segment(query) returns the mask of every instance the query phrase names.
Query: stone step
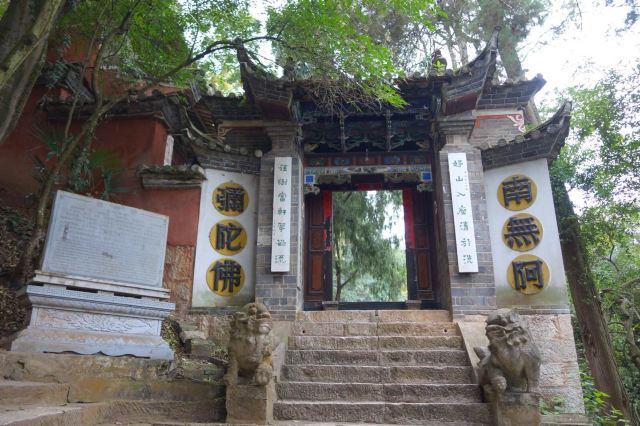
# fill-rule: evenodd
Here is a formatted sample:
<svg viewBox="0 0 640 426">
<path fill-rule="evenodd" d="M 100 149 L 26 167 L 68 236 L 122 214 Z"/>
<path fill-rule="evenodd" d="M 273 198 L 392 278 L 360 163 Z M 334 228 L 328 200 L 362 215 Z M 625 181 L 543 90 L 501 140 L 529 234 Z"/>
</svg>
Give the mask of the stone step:
<svg viewBox="0 0 640 426">
<path fill-rule="evenodd" d="M 0 425 L 25 426 L 84 426 L 102 424 L 135 424 L 154 423 L 158 421 L 178 421 L 195 423 L 221 421 L 224 417 L 224 398 L 218 398 L 213 400 L 189 402 L 169 401 L 114 401 L 98 403 L 76 404 L 70 404 L 58 407 L 46 406 L 33 406 L 0 412 Z"/>
<path fill-rule="evenodd" d="M 190 340 L 197 339 L 205 340 L 207 336 L 206 335 L 204 331 L 199 330 L 195 329 L 197 330 L 184 330 L 180 332 L 179 336 L 182 342 L 185 343 Z"/>
<path fill-rule="evenodd" d="M 212 400 L 182 402 L 172 401 L 115 401 L 109 402 L 109 409 L 105 417 L 105 421 L 115 422 L 120 424 L 139 423 L 151 423 L 173 421 L 197 423 L 216 422 L 224 421 L 225 417 L 225 402 L 224 398 L 217 398 Z"/>
<path fill-rule="evenodd" d="M 433 322 L 425 323 L 403 322 L 382 322 L 378 324 L 377 331 L 378 336 L 460 336 L 461 334 L 456 324 L 451 322 Z"/>
<path fill-rule="evenodd" d="M 371 402 L 364 403 L 342 402 L 286 401 L 277 401 L 274 405 L 274 417 L 278 420 L 292 420 L 334 422 L 359 422 L 401 424 L 420 424 L 445 425 L 454 423 L 458 425 L 486 425 L 491 423 L 488 404 L 476 403 L 393 403 Z"/>
<path fill-rule="evenodd" d="M 51 406 L 60 406 L 66 404 L 69 391 L 69 385 L 63 384 L 19 381 L 5 380 L 0 380 L 0 406 L 5 407 L 18 407 L 37 404 Z"/>
<path fill-rule="evenodd" d="M 418 350 L 444 348 L 455 349 L 463 349 L 463 338 L 459 336 L 386 336 L 382 337 L 370 336 L 345 337 L 325 336 L 290 336 L 288 342 L 290 349 L 309 350 Z"/>
<path fill-rule="evenodd" d="M 281 372 L 282 382 L 288 381 L 293 382 L 317 382 L 340 383 L 387 383 L 418 384 L 434 384 L 438 383 L 455 384 L 467 384 L 472 383 L 472 367 L 432 366 L 394 366 L 390 367 L 376 366 L 314 365 L 283 365 Z"/>
<path fill-rule="evenodd" d="M 278 399 L 285 400 L 343 401 L 375 401 L 420 403 L 467 402 L 481 402 L 480 386 L 472 384 L 385 384 L 363 383 L 330 383 L 308 382 L 286 382 L 276 384 Z"/>
<path fill-rule="evenodd" d="M 287 350 L 286 355 L 286 364 L 355 365 L 435 365 L 468 366 L 469 362 L 466 351 L 455 349 L 434 349 L 432 350 L 377 351 L 373 350 Z"/>
<path fill-rule="evenodd" d="M 558 414 L 554 415 L 543 415 L 542 418 L 541 426 L 587 426 L 593 424 L 587 416 L 580 414 Z"/>
<path fill-rule="evenodd" d="M 206 401 L 225 396 L 225 387 L 221 384 L 178 379 L 170 380 L 150 380 L 140 381 L 118 378 L 111 379 L 103 377 L 81 377 L 69 386 L 68 402 L 94 402 L 118 400 L 159 400 L 181 402 Z"/>
<path fill-rule="evenodd" d="M 292 331 L 292 335 L 297 336 L 399 336 L 456 336 L 460 335 L 459 329 L 455 323 L 449 322 L 436 322 L 424 323 L 402 322 L 377 323 L 371 322 L 359 322 L 339 323 L 299 321 L 294 323 Z"/>
<path fill-rule="evenodd" d="M 437 322 L 451 322 L 451 315 L 449 311 L 445 310 L 380 310 L 378 313 L 378 322 L 414 322 L 418 323 Z"/>
<path fill-rule="evenodd" d="M 447 322 L 451 321 L 451 316 L 449 311 L 443 310 L 384 310 L 358 311 L 329 311 L 314 311 L 298 312 L 296 315 L 296 320 L 302 322 L 346 323 L 381 322 L 416 322 L 420 323 L 427 322 Z"/>
<path fill-rule="evenodd" d="M 330 322 L 300 321 L 296 321 L 293 326 L 291 335 L 296 336 L 377 336 L 377 323 L 373 322 L 338 322 L 334 323 Z"/>
<path fill-rule="evenodd" d="M 7 411 L 0 412 L 0 425 L 23 426 L 81 426 L 94 425 L 101 422 L 104 418 L 109 409 L 108 403 L 96 403 L 92 404 L 70 404 L 63 406 L 33 406 Z"/>
<path fill-rule="evenodd" d="M 193 359 L 207 360 L 211 357 L 215 350 L 219 349 L 219 345 L 212 341 L 205 339 L 193 338 L 185 341 L 185 352 Z"/>
</svg>

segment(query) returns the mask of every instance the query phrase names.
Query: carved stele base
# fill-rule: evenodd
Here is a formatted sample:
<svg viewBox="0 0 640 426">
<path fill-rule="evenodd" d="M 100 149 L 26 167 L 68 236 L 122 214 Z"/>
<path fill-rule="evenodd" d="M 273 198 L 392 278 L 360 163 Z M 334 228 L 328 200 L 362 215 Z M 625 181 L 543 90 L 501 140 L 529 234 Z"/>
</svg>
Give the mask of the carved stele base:
<svg viewBox="0 0 640 426">
<path fill-rule="evenodd" d="M 273 418 L 273 403 L 275 399 L 275 387 L 272 380 L 268 385 L 264 386 L 237 384 L 227 386 L 226 395 L 226 399 L 227 423 L 234 424 L 266 424 L 272 422 Z"/>
<path fill-rule="evenodd" d="M 23 297 L 30 310 L 28 328 L 16 334 L 10 349 L 17 352 L 48 352 L 57 353 L 68 352 L 82 354 L 102 354 L 110 356 L 122 356 L 127 355 L 155 359 L 173 359 L 173 353 L 167 344 L 160 336 L 162 320 L 174 309 L 175 305 L 161 300 L 168 298 L 165 289 L 150 288 L 100 281 L 63 277 L 40 273 L 32 284 L 26 287 Z"/>
<path fill-rule="evenodd" d="M 532 392 L 525 393 L 511 392 L 506 391 L 498 400 L 492 398 L 491 407 L 495 425 L 500 426 L 539 426 L 542 420 L 539 408 L 540 394 Z"/>
</svg>

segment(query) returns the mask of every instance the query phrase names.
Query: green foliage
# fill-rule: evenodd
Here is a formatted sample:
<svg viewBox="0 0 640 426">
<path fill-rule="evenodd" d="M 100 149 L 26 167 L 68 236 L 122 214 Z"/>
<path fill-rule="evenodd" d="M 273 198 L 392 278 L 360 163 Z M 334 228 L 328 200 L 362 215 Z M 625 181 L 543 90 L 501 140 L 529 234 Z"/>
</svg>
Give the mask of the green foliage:
<svg viewBox="0 0 640 426">
<path fill-rule="evenodd" d="M 572 161 L 578 164 L 576 186 L 592 195 L 598 201 L 615 200 L 619 202 L 628 202 L 637 205 L 640 201 L 640 119 L 636 111 L 640 103 L 640 88 L 637 84 L 640 73 L 640 66 L 627 75 L 612 71 L 593 87 L 578 86 L 568 90 L 568 96 L 575 102 L 575 110 L 572 116 L 572 125 L 574 132 L 575 143 L 580 145 L 573 153 L 588 161 Z"/>
<path fill-rule="evenodd" d="M 585 371 L 581 371 L 581 379 L 585 409 L 587 414 L 593 422 L 594 425 L 601 426 L 610 426 L 627 425 L 631 423 L 624 419 L 623 413 L 616 409 L 611 407 L 608 401 L 609 397 L 606 393 L 599 391 L 596 387 L 593 378 Z"/>
<path fill-rule="evenodd" d="M 120 158 L 112 152 L 106 149 L 94 149 L 90 147 L 91 138 L 89 137 L 86 142 L 78 151 L 65 173 L 57 177 L 58 186 L 62 189 L 72 192 L 100 198 L 106 200 L 112 199 L 118 193 L 127 192 L 128 188 L 124 187 L 120 178 L 124 170 Z M 55 162 L 64 150 L 65 144 L 64 133 L 57 127 L 47 127 L 36 130 L 39 138 L 48 150 L 44 159 L 34 155 L 34 171 L 33 176 L 41 188 L 50 174 L 51 165 Z M 32 194 L 37 198 L 41 197 L 40 191 L 36 194 Z"/>
<path fill-rule="evenodd" d="M 150 80 L 170 78 L 175 85 L 184 86 L 192 77 L 193 68 L 188 61 L 216 41 L 247 37 L 257 31 L 259 24 L 250 14 L 247 1 L 239 0 L 211 1 L 203 0 L 160 0 L 151 2 L 135 0 L 119 0 L 108 2 L 94 0 L 81 2 L 62 22 L 62 29 L 77 41 L 85 42 L 92 39 L 98 27 L 98 44 L 107 42 L 105 60 L 108 66 L 117 67 L 121 77 L 128 77 L 134 80 Z M 221 63 L 229 60 L 229 55 L 219 55 L 214 58 Z"/>
<path fill-rule="evenodd" d="M 544 399 L 540 399 L 539 406 L 539 410 L 540 414 L 545 415 L 555 415 L 564 413 L 565 409 L 564 405 L 565 403 L 564 398 L 560 397 L 554 397 L 549 401 L 545 401 Z"/>
<path fill-rule="evenodd" d="M 388 235 L 393 224 L 387 219 L 391 210 L 398 214 L 402 204 L 400 191 L 363 192 L 338 192 L 333 194 L 333 243 L 334 281 L 336 288 L 336 300 L 347 301 L 395 301 L 406 300 L 406 269 L 405 254 L 397 236 Z"/>
<path fill-rule="evenodd" d="M 9 5 L 9 0 L 0 0 L 0 19 L 7 9 Z"/>
<path fill-rule="evenodd" d="M 575 107 L 572 116 L 572 133 L 558 160 L 553 164 L 552 173 L 581 194 L 587 203 L 579 215 L 580 229 L 587 252 L 591 272 L 600 295 L 602 308 L 606 318 L 620 374 L 636 417 L 640 418 L 640 320 L 640 283 L 637 278 L 640 274 L 640 120 L 637 113 L 640 106 L 640 90 L 637 85 L 640 69 L 636 68 L 626 75 L 611 71 L 593 87 L 580 86 L 569 89 L 568 94 L 573 98 Z M 606 414 L 606 396 L 595 390 L 588 376 L 582 376 L 587 406 L 597 424 L 615 424 L 617 413 L 611 413 L 611 418 Z"/>
<path fill-rule="evenodd" d="M 390 85 L 395 78 L 402 73 L 393 62 L 393 57 L 382 30 L 373 36 L 372 28 L 381 25 L 391 13 L 404 16 L 406 22 L 431 26 L 430 16 L 437 14 L 437 8 L 434 0 L 412 0 L 406 1 L 362 0 L 358 1 L 346 0 L 299 0 L 289 2 L 282 8 L 269 7 L 267 33 L 284 41 L 276 46 L 278 57 L 301 65 L 307 77 L 325 80 L 331 80 L 358 88 L 362 93 L 394 105 L 402 105 L 403 101 Z M 341 101 L 350 101 L 348 96 Z"/>
</svg>

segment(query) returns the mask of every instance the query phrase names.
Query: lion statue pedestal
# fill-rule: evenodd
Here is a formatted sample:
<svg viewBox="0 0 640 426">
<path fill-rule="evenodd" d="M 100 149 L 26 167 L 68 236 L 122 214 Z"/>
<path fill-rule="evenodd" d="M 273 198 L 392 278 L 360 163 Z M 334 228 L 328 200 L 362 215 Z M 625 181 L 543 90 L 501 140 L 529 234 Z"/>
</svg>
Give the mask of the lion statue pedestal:
<svg viewBox="0 0 640 426">
<path fill-rule="evenodd" d="M 539 408 L 540 395 L 537 391 L 539 380 L 541 358 L 538 350 L 533 341 L 527 328 L 521 323 L 519 315 L 515 310 L 501 309 L 490 314 L 486 321 L 486 335 L 489 341 L 489 347 L 477 347 L 473 349 L 480 359 L 478 372 L 479 382 L 483 389 L 485 399 L 490 403 L 495 424 L 499 426 L 535 426 L 541 423 Z"/>
<path fill-rule="evenodd" d="M 275 390 L 273 380 L 273 367 L 272 354 L 274 349 L 270 333 L 273 326 L 270 314 L 264 305 L 257 303 L 250 303 L 234 314 L 228 350 L 229 356 L 229 364 L 227 372 L 224 377 L 224 381 L 227 386 L 226 399 L 227 423 L 236 424 L 267 424 L 273 420 L 273 402 L 275 398 Z"/>
</svg>

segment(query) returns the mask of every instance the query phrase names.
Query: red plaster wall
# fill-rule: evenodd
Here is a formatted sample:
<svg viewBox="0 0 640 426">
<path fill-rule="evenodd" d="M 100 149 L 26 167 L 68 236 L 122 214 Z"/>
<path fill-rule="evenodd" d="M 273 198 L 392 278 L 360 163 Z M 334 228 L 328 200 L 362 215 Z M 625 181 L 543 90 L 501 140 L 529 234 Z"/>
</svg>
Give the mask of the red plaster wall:
<svg viewBox="0 0 640 426">
<path fill-rule="evenodd" d="M 141 190 L 119 196 L 118 202 L 127 205 L 166 215 L 170 217 L 168 240 L 168 245 L 181 246 L 196 246 L 197 228 L 199 215 L 200 193 L 200 189 L 152 189 L 150 190 Z"/>
<path fill-rule="evenodd" d="M 113 118 L 102 122 L 97 129 L 93 148 L 106 148 L 120 158 L 125 171 L 121 183 L 129 192 L 118 194 L 113 201 L 123 204 L 170 216 L 168 245 L 178 245 L 195 246 L 199 211 L 200 189 L 168 190 L 144 190 L 135 172 L 139 164 L 155 164 L 159 165 L 163 164 L 167 132 L 162 121 L 152 115 L 128 118 L 124 117 Z M 9 137 L 0 147 L 0 198 L 7 204 L 17 207 L 25 207 L 25 196 L 37 190 L 37 184 L 32 175 L 34 168 L 33 156 L 37 154 L 44 159 L 46 155 L 46 151 L 35 130 L 54 124 L 62 127 L 63 123 L 48 123 L 46 113 L 37 109 L 36 102 L 45 94 L 42 88 L 35 88 L 15 129 Z"/>
<path fill-rule="evenodd" d="M 0 146 L 0 198 L 6 203 L 15 207 L 24 207 L 24 197 L 37 189 L 37 184 L 32 175 L 34 168 L 33 158 L 37 153 L 42 159 L 46 154 L 46 150 L 36 135 L 36 130 L 45 126 L 47 122 L 45 113 L 37 109 L 36 104 L 45 92 L 42 88 L 35 88 L 32 93 L 24 108 L 25 113 L 21 117 L 12 133 Z"/>
</svg>

